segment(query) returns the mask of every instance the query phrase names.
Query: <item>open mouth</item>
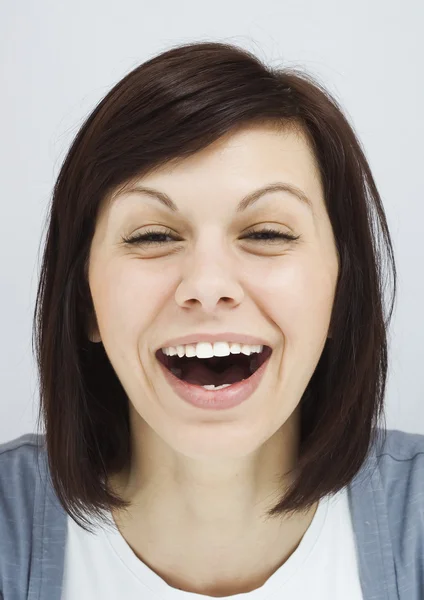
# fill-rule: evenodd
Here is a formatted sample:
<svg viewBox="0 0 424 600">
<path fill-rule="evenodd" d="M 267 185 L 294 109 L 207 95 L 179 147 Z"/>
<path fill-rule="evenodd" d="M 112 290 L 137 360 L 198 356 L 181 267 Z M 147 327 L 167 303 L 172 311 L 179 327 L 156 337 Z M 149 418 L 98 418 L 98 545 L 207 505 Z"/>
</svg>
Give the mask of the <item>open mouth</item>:
<svg viewBox="0 0 424 600">
<path fill-rule="evenodd" d="M 261 353 L 253 353 L 249 356 L 242 353 L 238 354 L 231 354 L 227 356 L 206 358 L 190 357 L 167 356 L 159 349 L 156 353 L 156 358 L 170 371 L 179 379 L 188 383 L 201 386 L 210 385 L 216 386 L 225 385 L 230 385 L 249 378 L 271 355 L 273 349 L 264 345 Z"/>
</svg>

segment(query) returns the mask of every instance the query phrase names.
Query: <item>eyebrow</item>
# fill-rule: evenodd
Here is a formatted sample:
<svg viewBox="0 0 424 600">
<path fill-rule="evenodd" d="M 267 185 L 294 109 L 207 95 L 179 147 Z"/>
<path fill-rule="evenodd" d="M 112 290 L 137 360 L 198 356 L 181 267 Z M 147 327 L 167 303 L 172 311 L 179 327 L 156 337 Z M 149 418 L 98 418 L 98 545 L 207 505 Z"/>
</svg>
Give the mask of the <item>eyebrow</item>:
<svg viewBox="0 0 424 600">
<path fill-rule="evenodd" d="M 314 213 L 312 202 L 301 189 L 294 185 L 281 182 L 276 182 L 260 188 L 246 195 L 239 203 L 236 209 L 237 214 L 242 212 L 251 206 L 267 193 L 279 191 L 288 193 L 296 198 L 306 206 Z M 140 193 L 145 194 L 159 201 L 173 212 L 178 212 L 178 208 L 176 205 L 166 193 L 159 191 L 155 189 L 138 184 L 128 188 L 114 196 L 113 200 L 117 199 L 119 196 L 126 195 L 130 193 Z"/>
</svg>

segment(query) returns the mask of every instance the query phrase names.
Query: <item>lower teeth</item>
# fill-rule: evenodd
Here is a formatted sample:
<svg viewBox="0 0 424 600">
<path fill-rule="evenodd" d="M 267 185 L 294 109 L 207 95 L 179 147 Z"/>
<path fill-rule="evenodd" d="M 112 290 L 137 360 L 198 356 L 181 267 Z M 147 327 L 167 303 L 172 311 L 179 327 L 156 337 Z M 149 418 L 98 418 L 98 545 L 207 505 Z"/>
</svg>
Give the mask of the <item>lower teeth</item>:
<svg viewBox="0 0 424 600">
<path fill-rule="evenodd" d="M 232 384 L 223 384 L 219 386 L 215 387 L 215 385 L 211 384 L 210 385 L 206 385 L 200 386 L 208 390 L 217 390 L 222 389 Z"/>
<path fill-rule="evenodd" d="M 217 390 L 222 389 L 231 385 L 233 384 L 223 384 L 219 386 L 215 387 L 215 385 L 211 384 L 208 385 L 204 385 L 200 387 L 202 387 L 209 390 Z M 244 378 L 239 381 L 243 381 L 246 379 Z M 236 382 L 234 383 L 238 383 L 240 382 Z"/>
<path fill-rule="evenodd" d="M 219 390 L 229 386 L 233 384 L 223 384 L 219 386 L 215 386 L 214 384 L 209 384 L 200 386 L 200 384 L 199 387 L 203 387 L 204 389 L 211 390 Z M 182 373 L 182 369 L 180 368 L 172 368 L 170 369 L 173 374 L 179 378 L 181 378 Z"/>
</svg>

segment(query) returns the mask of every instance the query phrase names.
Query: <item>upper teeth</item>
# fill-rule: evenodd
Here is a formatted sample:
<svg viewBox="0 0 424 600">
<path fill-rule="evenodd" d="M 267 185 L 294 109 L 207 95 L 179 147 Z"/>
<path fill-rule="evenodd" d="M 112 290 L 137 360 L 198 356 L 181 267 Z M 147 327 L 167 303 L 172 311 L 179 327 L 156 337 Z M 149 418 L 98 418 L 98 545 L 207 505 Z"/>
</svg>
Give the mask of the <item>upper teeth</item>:
<svg viewBox="0 0 424 600">
<path fill-rule="evenodd" d="M 213 343 L 205 342 L 200 342 L 196 344 L 179 345 L 175 347 L 166 347 L 161 349 L 165 355 L 173 356 L 177 354 L 180 357 L 186 356 L 187 357 L 210 358 L 214 356 L 227 356 L 230 354 L 237 354 L 242 353 L 246 355 L 249 355 L 253 353 L 260 353 L 263 349 L 263 345 L 253 345 L 223 342 L 218 342 Z"/>
</svg>

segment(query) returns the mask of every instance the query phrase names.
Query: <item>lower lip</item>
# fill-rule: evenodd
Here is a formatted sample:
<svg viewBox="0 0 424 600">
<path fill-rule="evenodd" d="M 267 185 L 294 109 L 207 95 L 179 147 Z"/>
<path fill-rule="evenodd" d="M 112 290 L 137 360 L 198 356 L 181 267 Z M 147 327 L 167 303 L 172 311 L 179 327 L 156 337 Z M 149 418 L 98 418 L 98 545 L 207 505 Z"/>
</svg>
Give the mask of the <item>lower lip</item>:
<svg viewBox="0 0 424 600">
<path fill-rule="evenodd" d="M 258 387 L 263 377 L 270 359 L 269 357 L 249 378 L 231 385 L 220 390 L 208 390 L 196 385 L 190 384 L 178 378 L 159 361 L 158 361 L 167 380 L 177 395 L 188 403 L 198 408 L 214 410 L 220 410 L 232 408 L 239 405 L 249 398 Z"/>
</svg>

